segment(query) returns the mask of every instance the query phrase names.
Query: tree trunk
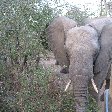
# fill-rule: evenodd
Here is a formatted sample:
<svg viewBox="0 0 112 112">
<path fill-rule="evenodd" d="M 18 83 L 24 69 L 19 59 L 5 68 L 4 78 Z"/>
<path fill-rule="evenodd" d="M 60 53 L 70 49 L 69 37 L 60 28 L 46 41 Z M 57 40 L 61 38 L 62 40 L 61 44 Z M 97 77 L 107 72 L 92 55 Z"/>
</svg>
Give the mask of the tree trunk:
<svg viewBox="0 0 112 112">
<path fill-rule="evenodd" d="M 105 11 L 106 17 L 108 14 L 108 8 L 106 0 L 104 0 Z"/>
<path fill-rule="evenodd" d="M 102 4 L 103 0 L 101 0 L 101 4 L 100 8 L 101 6 L 100 12 L 100 16 L 102 16 L 103 8 L 102 9 Z"/>
</svg>

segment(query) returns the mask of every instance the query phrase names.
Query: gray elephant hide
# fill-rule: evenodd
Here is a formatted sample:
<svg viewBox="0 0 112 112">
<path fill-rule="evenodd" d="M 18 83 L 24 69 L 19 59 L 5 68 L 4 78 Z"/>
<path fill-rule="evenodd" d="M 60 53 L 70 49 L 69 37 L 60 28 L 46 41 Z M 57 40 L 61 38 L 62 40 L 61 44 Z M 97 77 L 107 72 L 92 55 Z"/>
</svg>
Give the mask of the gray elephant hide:
<svg viewBox="0 0 112 112">
<path fill-rule="evenodd" d="M 63 68 L 63 66 L 67 66 L 67 68 L 70 64 L 69 70 L 70 79 L 71 79 L 73 86 L 74 96 L 75 98 L 76 112 L 85 112 L 87 101 L 88 103 L 88 84 L 89 80 L 93 77 L 93 64 L 95 61 L 94 74 L 99 78 L 95 78 L 99 80 L 94 80 L 97 86 L 99 83 L 99 81 L 102 77 L 99 77 L 102 75 L 96 75 L 97 71 L 100 71 L 100 66 L 103 64 L 99 64 L 99 58 L 103 48 L 106 53 L 106 51 L 110 52 L 110 50 L 107 50 L 104 46 L 106 45 L 100 44 L 102 41 L 103 33 L 101 34 L 103 27 L 112 23 L 112 18 L 101 18 L 99 19 L 95 19 L 88 23 L 87 25 L 80 27 L 72 28 L 77 24 L 72 21 L 71 19 L 71 22 L 69 20 L 65 22 L 61 22 L 65 20 L 62 19 L 61 21 L 57 19 L 53 21 L 47 30 L 48 32 L 49 38 L 49 42 L 52 50 L 55 56 L 57 61 L 59 61 L 59 63 Z M 66 25 L 70 27 L 67 28 L 69 29 L 65 30 L 66 29 L 64 25 Z M 73 23 L 73 27 L 72 25 L 69 26 L 69 22 L 70 23 Z M 101 47 L 101 51 L 99 53 L 99 48 Z M 111 59 L 106 57 L 105 60 Z M 108 67 L 105 74 L 107 75 Z M 68 54 L 68 58 L 66 54 L 66 52 Z M 98 57 L 96 61 L 96 59 L 97 55 Z M 100 41 L 100 43 L 99 44 L 99 39 Z M 105 65 L 107 63 L 106 61 Z M 70 59 L 70 63 L 69 62 Z"/>
<path fill-rule="evenodd" d="M 88 83 L 93 76 L 93 63 L 95 55 L 99 52 L 98 35 L 96 31 L 92 27 L 88 26 L 81 26 L 83 27 L 78 27 L 70 29 L 67 33 L 66 46 L 67 52 L 69 56 L 70 60 L 69 72 L 70 78 L 72 82 L 73 86 L 73 90 L 74 94 L 75 104 L 76 112 L 85 112 L 86 110 L 88 99 Z"/>
<path fill-rule="evenodd" d="M 94 69 L 94 73 L 95 75 L 94 80 L 98 88 L 101 88 L 102 85 L 101 84 L 105 81 L 103 80 L 108 79 L 110 78 L 110 74 L 111 70 L 110 72 L 110 67 L 112 60 L 112 24 L 108 25 L 106 25 L 103 29 L 101 35 L 100 41 L 101 47 L 100 51 L 95 63 Z"/>
<path fill-rule="evenodd" d="M 98 17 L 100 18 L 95 18 L 90 20 L 86 22 L 86 26 L 87 24 L 91 26 L 97 31 L 99 36 L 101 35 L 102 30 L 105 25 L 108 25 L 112 23 L 112 18 L 110 17 Z"/>
<path fill-rule="evenodd" d="M 65 35 L 68 30 L 76 26 L 77 24 L 76 22 L 66 17 L 62 16 L 60 17 L 59 17 L 53 20 L 53 22 L 48 26 L 47 31 L 48 36 L 49 46 L 53 52 L 56 59 L 63 68 L 63 66 L 67 66 L 69 65 L 69 61 L 67 55 L 66 56 L 66 51 L 64 47 L 64 46 L 66 39 Z"/>
</svg>

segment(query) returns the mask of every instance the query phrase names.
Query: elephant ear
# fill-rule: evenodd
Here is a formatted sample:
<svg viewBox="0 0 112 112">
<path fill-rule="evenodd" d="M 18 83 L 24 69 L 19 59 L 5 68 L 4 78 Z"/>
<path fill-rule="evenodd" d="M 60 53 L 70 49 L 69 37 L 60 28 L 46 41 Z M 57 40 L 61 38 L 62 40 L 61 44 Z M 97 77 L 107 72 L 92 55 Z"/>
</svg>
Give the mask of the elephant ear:
<svg viewBox="0 0 112 112">
<path fill-rule="evenodd" d="M 48 39 L 48 43 L 50 48 L 53 52 L 56 59 L 59 63 L 61 66 L 68 65 L 68 59 L 66 53 L 66 49 L 65 51 L 64 45 L 66 40 L 66 36 L 65 36 L 67 31 L 72 28 L 76 26 L 77 24 L 76 22 L 66 17 L 62 16 L 63 17 L 59 17 L 53 20 L 51 24 L 48 26 L 46 32 L 47 30 Z"/>
<path fill-rule="evenodd" d="M 103 28 L 100 40 L 101 50 L 100 48 L 99 54 L 95 62 L 94 69 L 94 73 L 95 77 L 94 78 L 95 82 L 98 87 L 101 87 L 101 85 L 105 79 L 106 79 L 108 74 L 110 74 L 109 68 L 110 68 L 112 57 L 112 52 L 111 54 L 112 50 L 112 24 L 108 25 L 107 25 Z"/>
</svg>

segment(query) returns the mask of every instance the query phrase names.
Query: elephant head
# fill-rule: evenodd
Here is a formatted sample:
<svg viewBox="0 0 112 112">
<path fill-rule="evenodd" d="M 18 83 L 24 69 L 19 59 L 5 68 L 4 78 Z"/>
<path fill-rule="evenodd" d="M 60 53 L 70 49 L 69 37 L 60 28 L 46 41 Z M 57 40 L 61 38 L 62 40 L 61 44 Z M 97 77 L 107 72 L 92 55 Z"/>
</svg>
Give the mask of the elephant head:
<svg viewBox="0 0 112 112">
<path fill-rule="evenodd" d="M 93 63 L 95 55 L 99 52 L 98 35 L 96 30 L 95 30 L 91 27 L 87 25 L 85 26 L 83 26 L 70 29 L 67 33 L 66 46 L 67 52 L 69 56 L 70 60 L 69 72 L 70 78 L 72 82 L 73 86 L 73 90 L 75 103 L 76 112 L 85 112 L 86 110 L 87 105 L 88 101 L 88 83 L 93 76 Z"/>
<path fill-rule="evenodd" d="M 47 31 L 48 39 L 49 46 L 53 52 L 56 59 L 60 66 L 61 64 L 61 67 L 68 66 L 69 66 L 69 60 L 67 56 L 66 51 L 64 47 L 65 41 L 66 41 L 66 37 L 65 35 L 68 30 L 76 26 L 77 24 L 76 22 L 66 17 L 62 16 L 60 17 L 59 17 L 53 20 L 51 23 L 48 27 L 46 31 Z"/>
</svg>

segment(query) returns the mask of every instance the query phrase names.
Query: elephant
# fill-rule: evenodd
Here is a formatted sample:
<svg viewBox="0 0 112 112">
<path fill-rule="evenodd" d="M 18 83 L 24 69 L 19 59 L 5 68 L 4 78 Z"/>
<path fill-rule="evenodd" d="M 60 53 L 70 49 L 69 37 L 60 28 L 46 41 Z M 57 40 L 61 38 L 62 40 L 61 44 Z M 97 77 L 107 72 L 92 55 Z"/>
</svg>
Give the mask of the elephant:
<svg viewBox="0 0 112 112">
<path fill-rule="evenodd" d="M 82 27 L 73 28 L 71 29 L 67 32 L 66 43 L 65 45 L 68 56 L 70 60 L 69 72 L 70 78 L 72 82 L 73 86 L 73 90 L 75 103 L 76 112 L 85 112 L 86 110 L 88 98 L 88 86 L 91 78 L 95 77 L 94 75 L 94 71 L 92 71 L 96 69 L 93 69 L 95 65 L 93 64 L 97 62 L 97 60 L 96 60 L 99 55 L 100 51 L 100 47 L 104 47 L 106 45 L 102 45 L 99 40 L 102 38 L 101 32 L 102 34 L 102 30 L 106 24 L 107 25 L 108 25 L 112 23 L 112 19 L 110 18 L 101 18 L 103 19 L 98 19 Z M 100 26 L 98 28 L 98 24 L 99 22 Z M 99 80 L 102 80 L 101 76 Z M 98 89 L 99 91 L 99 88 Z"/>
<path fill-rule="evenodd" d="M 100 40 L 99 40 L 101 47 L 99 54 L 94 65 L 94 81 L 96 85 L 99 89 L 101 88 L 104 81 L 106 78 L 106 82 L 105 89 L 109 89 L 110 81 L 111 68 L 112 58 L 112 24 L 111 24 L 104 26 L 104 27 L 102 31 Z M 105 96 L 102 96 L 101 100 L 103 101 L 104 99 L 103 97 Z"/>
<path fill-rule="evenodd" d="M 98 35 L 96 30 L 91 27 L 87 25 L 85 26 L 84 26 L 73 28 L 68 31 L 66 35 L 67 36 L 66 43 L 66 49 L 70 59 L 69 72 L 69 76 L 73 86 L 73 90 L 74 96 L 75 106 L 76 112 L 85 112 L 88 102 L 88 84 L 91 79 L 93 76 L 93 63 L 94 59 L 99 51 L 100 47 L 98 41 Z"/>
<path fill-rule="evenodd" d="M 46 37 L 48 37 L 48 41 L 50 49 L 53 51 L 55 58 L 58 64 L 63 68 L 62 71 L 63 73 L 63 69 L 66 74 L 68 70 L 65 68 L 68 68 L 69 64 L 69 61 L 67 56 L 66 51 L 64 47 L 65 41 L 66 41 L 66 37 L 65 35 L 68 30 L 72 28 L 77 26 L 77 22 L 73 21 L 73 20 L 66 17 L 64 16 L 59 17 L 55 18 L 47 28 L 46 31 L 48 36 Z"/>
<path fill-rule="evenodd" d="M 84 26 L 76 27 L 74 27 L 68 30 L 65 34 L 65 38 L 66 38 L 64 46 L 64 49 L 68 58 L 69 62 L 67 66 L 69 70 L 69 77 L 72 83 L 73 87 L 73 91 L 75 103 L 75 106 L 76 112 L 85 112 L 87 107 L 88 101 L 88 85 L 90 81 L 94 76 L 94 63 L 96 63 L 96 60 L 99 54 L 101 45 L 99 41 L 101 37 L 102 29 L 105 28 L 103 27 L 112 23 L 112 18 L 107 18 L 109 17 L 105 18 L 96 19 L 90 22 Z M 51 44 L 55 44 L 57 43 L 53 43 Z M 58 47 L 57 51 L 59 49 Z M 58 54 L 59 56 L 61 55 L 59 54 Z M 53 35 L 52 36 L 53 38 Z"/>
</svg>

